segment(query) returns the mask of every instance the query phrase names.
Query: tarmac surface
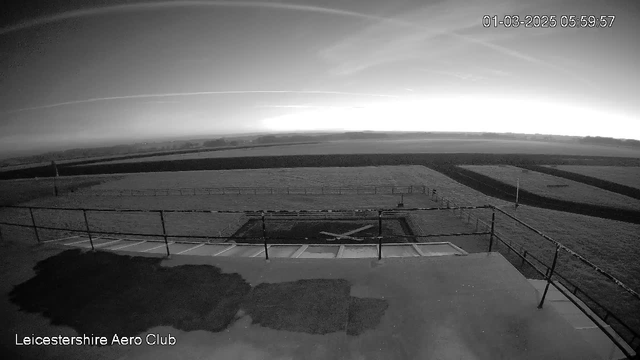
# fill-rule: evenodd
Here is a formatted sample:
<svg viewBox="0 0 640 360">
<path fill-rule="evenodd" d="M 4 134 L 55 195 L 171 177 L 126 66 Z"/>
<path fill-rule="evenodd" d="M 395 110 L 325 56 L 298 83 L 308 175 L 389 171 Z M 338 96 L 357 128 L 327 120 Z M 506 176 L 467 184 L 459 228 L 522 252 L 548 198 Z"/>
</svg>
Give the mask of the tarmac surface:
<svg viewBox="0 0 640 360">
<path fill-rule="evenodd" d="M 303 279 L 343 279 L 350 283 L 350 297 L 384 299 L 388 304 L 376 326 L 357 335 L 348 335 L 346 331 L 317 334 L 272 329 L 255 324 L 249 315 L 240 312 L 231 326 L 220 332 L 195 331 L 187 332 L 164 326 L 152 328 L 139 335 L 144 339 L 157 340 L 155 344 L 134 346 L 18 348 L 12 345 L 14 334 L 63 335 L 74 336 L 75 331 L 67 327 L 53 325 L 41 315 L 23 313 L 7 302 L 1 312 L 7 321 L 1 333 L 3 350 L 33 358 L 46 359 L 62 358 L 69 359 L 316 359 L 534 359 L 599 359 L 598 354 L 551 305 L 537 310 L 539 296 L 535 288 L 506 260 L 498 253 L 482 253 L 462 256 L 405 257 L 382 259 L 338 259 L 274 258 L 268 262 L 263 258 L 174 255 L 162 262 L 163 267 L 205 263 L 216 266 L 226 273 L 238 273 L 252 286 L 267 283 L 291 282 Z M 7 264 L 4 274 L 13 274 L 2 288 L 6 290 L 32 276 L 33 261 L 19 258 L 25 252 L 16 250 L 15 255 Z M 36 259 L 56 253 L 49 247 L 42 247 Z M 125 252 L 133 256 L 162 257 L 162 254 Z M 161 345 L 160 339 L 175 338 L 175 345 Z M 345 317 L 345 330 L 351 320 Z"/>
<path fill-rule="evenodd" d="M 176 345 L 171 347 L 144 346 L 133 348 L 126 359 L 172 359 L 176 358 L 247 359 L 519 359 L 599 359 L 598 355 L 565 319 L 551 306 L 537 309 L 538 295 L 534 287 L 498 253 L 455 256 L 386 259 L 381 262 L 369 259 L 275 259 L 268 263 L 261 259 L 176 256 L 166 262 L 167 267 L 185 264 L 214 264 L 227 272 L 238 272 L 253 286 L 264 282 L 273 283 L 303 279 L 347 279 L 351 284 L 351 296 L 385 299 L 389 305 L 377 327 L 356 337 L 342 332 L 320 335 L 268 329 L 254 324 L 248 315 L 242 316 L 228 329 L 220 333 L 191 332 L 185 333 L 166 328 L 153 329 L 149 332 L 171 334 L 176 337 Z"/>
</svg>

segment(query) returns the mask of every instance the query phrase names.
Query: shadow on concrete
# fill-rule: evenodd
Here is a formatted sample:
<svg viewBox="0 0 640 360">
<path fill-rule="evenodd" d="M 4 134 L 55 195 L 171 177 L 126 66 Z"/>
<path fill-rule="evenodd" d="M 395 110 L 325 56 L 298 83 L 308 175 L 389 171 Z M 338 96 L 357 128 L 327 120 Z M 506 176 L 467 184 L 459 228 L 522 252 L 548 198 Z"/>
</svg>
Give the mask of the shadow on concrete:
<svg viewBox="0 0 640 360">
<path fill-rule="evenodd" d="M 183 331 L 203 330 L 217 332 L 224 330 L 236 319 L 237 314 L 245 312 L 251 316 L 253 323 L 274 329 L 318 334 L 345 331 L 350 335 L 357 335 L 378 325 L 388 305 L 386 300 L 349 297 L 351 284 L 344 279 L 315 279 L 257 285 L 254 289 L 239 273 L 222 273 L 221 269 L 208 265 L 184 265 L 173 267 L 163 267 L 161 258 L 123 256 L 105 252 L 83 252 L 79 250 L 68 250 L 39 262 L 34 268 L 36 276 L 17 286 L 9 293 L 10 299 L 24 311 L 41 314 L 50 319 L 52 324 L 68 326 L 83 334 L 112 338 L 114 334 L 121 336 L 135 336 L 155 326 L 170 326 Z"/>
</svg>

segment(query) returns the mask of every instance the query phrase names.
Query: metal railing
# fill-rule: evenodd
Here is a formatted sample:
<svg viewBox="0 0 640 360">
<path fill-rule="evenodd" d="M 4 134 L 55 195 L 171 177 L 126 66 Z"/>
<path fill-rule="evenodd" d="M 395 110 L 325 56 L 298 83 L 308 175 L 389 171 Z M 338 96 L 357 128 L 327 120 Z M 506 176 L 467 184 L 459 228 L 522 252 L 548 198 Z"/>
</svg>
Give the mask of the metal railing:
<svg viewBox="0 0 640 360">
<path fill-rule="evenodd" d="M 1 225 L 32 228 L 38 243 L 43 243 L 38 229 L 74 232 L 87 234 L 92 251 L 96 248 L 93 242 L 95 234 L 108 235 L 158 237 L 162 237 L 166 246 L 167 256 L 171 256 L 168 238 L 205 239 L 229 239 L 231 236 L 224 236 L 176 234 L 167 234 L 165 213 L 196 213 L 219 214 L 242 214 L 249 217 L 259 216 L 262 223 L 262 235 L 258 237 L 233 237 L 234 239 L 257 240 L 262 240 L 265 246 L 265 256 L 268 260 L 268 241 L 275 238 L 270 238 L 266 230 L 266 217 L 282 215 L 291 216 L 319 216 L 331 214 L 359 214 L 374 213 L 378 215 L 373 219 L 378 220 L 378 234 L 374 236 L 359 236 L 358 238 L 364 240 L 378 240 L 378 258 L 381 259 L 383 239 L 388 238 L 405 238 L 409 239 L 452 236 L 486 235 L 490 233 L 478 231 L 465 233 L 428 234 L 424 235 L 419 234 L 411 235 L 383 235 L 382 230 L 382 222 L 389 214 L 422 211 L 432 211 L 443 210 L 439 207 L 429 208 L 381 208 L 348 210 L 342 209 L 320 210 L 175 210 L 153 209 L 144 210 L 136 209 L 83 208 L 26 206 L 1 206 L 4 208 L 25 209 L 29 212 L 31 224 L 24 224 L 5 222 L 0 222 Z M 142 213 L 157 213 L 163 232 L 154 234 L 146 233 L 97 230 L 91 228 L 86 212 Z M 36 223 L 32 210 L 81 211 L 84 221 L 85 229 L 74 229 L 67 227 L 44 226 Z M 465 207 L 469 209 L 489 209 L 490 205 Z M 326 238 L 317 238 L 319 240 L 326 240 Z M 372 218 L 359 218 L 363 219 L 372 220 Z M 316 238 L 306 238 L 314 241 Z"/>
</svg>

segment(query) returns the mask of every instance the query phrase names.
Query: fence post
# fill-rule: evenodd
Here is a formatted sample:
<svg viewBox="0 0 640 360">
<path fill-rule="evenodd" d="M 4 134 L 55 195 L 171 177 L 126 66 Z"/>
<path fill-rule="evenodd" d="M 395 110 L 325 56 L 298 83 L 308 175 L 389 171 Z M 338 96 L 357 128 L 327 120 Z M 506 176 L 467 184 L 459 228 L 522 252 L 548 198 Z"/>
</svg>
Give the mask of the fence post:
<svg viewBox="0 0 640 360">
<path fill-rule="evenodd" d="M 479 220 L 479 218 L 476 218 L 475 232 L 478 232 Z"/>
<path fill-rule="evenodd" d="M 491 227 L 490 237 L 489 248 L 489 252 L 493 251 L 492 250 L 492 246 L 494 235 L 495 216 L 495 210 L 492 214 Z"/>
<path fill-rule="evenodd" d="M 32 221 L 33 227 L 36 237 L 38 243 L 40 243 L 41 242 L 37 227 L 35 221 L 35 220 L 32 209 L 33 208 L 29 207 L 29 210 Z"/>
<path fill-rule="evenodd" d="M 560 248 L 557 244 L 554 257 L 551 268 L 548 274 L 547 279 L 547 283 L 540 302 L 538 306 L 538 309 L 542 309 L 545 298 L 546 297 L 551 280 L 557 261 L 559 250 Z"/>
<path fill-rule="evenodd" d="M 262 227 L 262 236 L 264 243 L 265 257 L 268 262 L 269 259 L 268 251 L 267 238 L 266 231 L 265 216 L 264 212 L 263 211 L 261 215 Z"/>
<path fill-rule="evenodd" d="M 381 260 L 382 252 L 382 216 L 381 218 L 382 211 L 380 210 L 378 210 L 378 223 L 379 227 L 378 236 L 378 246 L 379 244 L 378 251 L 378 260 Z"/>
<path fill-rule="evenodd" d="M 163 235 L 165 243 L 167 255 L 167 257 L 170 257 L 170 253 L 168 243 L 168 239 L 166 231 L 164 215 L 164 211 L 162 210 L 160 210 L 160 214 L 162 226 Z"/>
<path fill-rule="evenodd" d="M 83 209 L 83 215 L 85 223 L 87 234 L 88 235 L 91 246 L 91 250 L 94 251 L 96 251 L 95 250 L 89 225 L 85 209 Z"/>
</svg>

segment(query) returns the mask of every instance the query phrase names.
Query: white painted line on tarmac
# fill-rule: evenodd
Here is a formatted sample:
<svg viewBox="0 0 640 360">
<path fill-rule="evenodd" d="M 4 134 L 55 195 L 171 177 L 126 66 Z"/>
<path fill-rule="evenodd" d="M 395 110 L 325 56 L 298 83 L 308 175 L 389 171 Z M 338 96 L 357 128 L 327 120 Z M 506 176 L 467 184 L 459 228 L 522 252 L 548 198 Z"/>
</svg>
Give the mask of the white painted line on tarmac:
<svg viewBox="0 0 640 360">
<path fill-rule="evenodd" d="M 237 245 L 234 244 L 229 247 L 210 256 L 217 256 L 237 246 Z"/>
<path fill-rule="evenodd" d="M 412 244 L 413 249 L 421 256 L 426 256 L 418 247 L 416 244 Z"/>
<path fill-rule="evenodd" d="M 150 251 L 153 250 L 163 247 L 166 245 L 171 245 L 175 243 L 173 242 L 169 242 L 168 244 L 164 244 L 164 243 L 161 245 L 154 247 L 141 251 L 141 252 L 145 252 L 145 253 Z"/>
<path fill-rule="evenodd" d="M 291 255 L 291 258 L 297 258 L 303 253 L 305 252 L 308 247 L 308 245 L 303 245 Z"/>
<path fill-rule="evenodd" d="M 124 240 L 118 239 L 113 241 L 100 244 L 94 245 L 96 247 L 104 247 L 104 246 L 116 243 L 123 241 Z"/>
<path fill-rule="evenodd" d="M 259 252 L 249 257 L 256 257 L 264 253 L 265 251 L 265 250 L 263 247 Z M 270 245 L 271 244 L 267 245 L 267 249 L 268 249 L 272 246 Z"/>
<path fill-rule="evenodd" d="M 75 236 L 66 237 L 58 239 L 48 240 L 44 241 L 44 243 L 55 242 L 71 239 L 80 237 L 79 235 L 75 235 Z"/>
<path fill-rule="evenodd" d="M 203 243 L 198 245 L 197 245 L 193 247 L 176 253 L 176 255 L 179 254 L 181 254 L 195 249 L 201 247 L 205 245 L 205 243 Z"/>
<path fill-rule="evenodd" d="M 138 245 L 147 242 L 146 240 L 141 240 L 143 241 L 132 243 L 134 244 L 130 244 L 111 249 L 112 251 L 117 250 L 118 250 L 132 246 Z"/>
<path fill-rule="evenodd" d="M 89 239 L 85 240 L 83 240 L 75 242 L 65 244 L 63 245 L 70 246 L 81 243 L 88 242 L 91 240 Z M 98 238 L 100 237 L 96 238 L 90 239 L 94 241 L 96 240 L 101 238 Z"/>
</svg>

